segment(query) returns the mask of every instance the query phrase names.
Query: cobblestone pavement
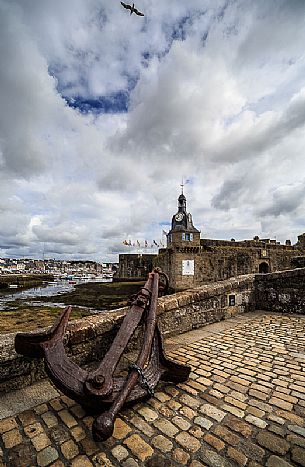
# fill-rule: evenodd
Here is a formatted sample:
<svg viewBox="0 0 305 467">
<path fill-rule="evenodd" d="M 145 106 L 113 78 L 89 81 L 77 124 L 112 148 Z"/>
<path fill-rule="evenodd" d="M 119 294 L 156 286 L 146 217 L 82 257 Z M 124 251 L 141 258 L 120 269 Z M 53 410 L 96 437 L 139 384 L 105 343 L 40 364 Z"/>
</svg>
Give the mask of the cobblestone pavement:
<svg viewBox="0 0 305 467">
<path fill-rule="evenodd" d="M 123 411 L 116 422 L 114 436 L 105 443 L 96 443 L 92 441 L 90 429 L 93 419 L 84 412 L 80 406 L 64 396 L 53 399 L 36 407 L 0 421 L 0 466 L 71 466 L 75 467 L 104 466 L 121 466 L 125 467 L 144 466 L 158 467 L 167 466 L 218 466 L 283 467 L 305 465 L 305 339 L 304 334 L 305 316 L 282 316 L 262 313 L 244 321 L 239 319 L 235 327 L 207 336 L 203 327 L 201 339 L 197 329 L 195 342 L 178 336 L 170 352 L 171 356 L 192 366 L 191 377 L 187 383 L 176 386 L 162 383 L 153 398 Z"/>
</svg>

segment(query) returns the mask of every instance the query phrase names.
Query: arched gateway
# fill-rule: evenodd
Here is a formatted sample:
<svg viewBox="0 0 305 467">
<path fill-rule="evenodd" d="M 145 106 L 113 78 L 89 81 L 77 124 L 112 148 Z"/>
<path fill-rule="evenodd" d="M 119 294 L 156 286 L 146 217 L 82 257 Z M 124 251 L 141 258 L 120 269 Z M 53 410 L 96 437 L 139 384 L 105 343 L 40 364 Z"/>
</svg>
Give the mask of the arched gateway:
<svg viewBox="0 0 305 467">
<path fill-rule="evenodd" d="M 259 273 L 261 273 L 265 274 L 269 272 L 269 267 L 268 263 L 264 262 L 263 262 L 259 264 Z"/>
</svg>

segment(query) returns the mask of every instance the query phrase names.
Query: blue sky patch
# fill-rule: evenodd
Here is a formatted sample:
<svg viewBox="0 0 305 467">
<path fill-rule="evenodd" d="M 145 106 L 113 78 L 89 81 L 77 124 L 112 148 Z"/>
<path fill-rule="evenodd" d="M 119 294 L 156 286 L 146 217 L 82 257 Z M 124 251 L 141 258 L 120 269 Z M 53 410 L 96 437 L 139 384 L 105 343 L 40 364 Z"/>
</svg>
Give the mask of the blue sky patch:
<svg viewBox="0 0 305 467">
<path fill-rule="evenodd" d="M 128 111 L 129 99 L 129 92 L 125 91 L 121 91 L 114 93 L 107 96 L 102 96 L 95 98 L 84 98 L 80 96 L 75 97 L 71 98 L 66 98 L 67 103 L 70 107 L 75 108 L 79 110 L 83 113 L 124 113 Z"/>
</svg>

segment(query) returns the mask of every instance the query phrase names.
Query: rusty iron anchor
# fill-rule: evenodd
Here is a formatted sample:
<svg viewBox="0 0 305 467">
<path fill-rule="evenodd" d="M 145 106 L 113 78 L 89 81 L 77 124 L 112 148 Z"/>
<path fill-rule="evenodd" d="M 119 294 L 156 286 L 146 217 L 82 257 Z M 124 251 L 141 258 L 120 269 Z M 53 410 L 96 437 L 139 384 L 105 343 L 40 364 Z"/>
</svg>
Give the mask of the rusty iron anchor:
<svg viewBox="0 0 305 467">
<path fill-rule="evenodd" d="M 144 287 L 142 287 L 133 301 L 110 348 L 96 370 L 90 371 L 83 369 L 69 359 L 66 354 L 63 342 L 64 336 L 72 306 L 66 308 L 50 330 L 34 333 L 18 333 L 15 338 L 15 348 L 17 352 L 27 357 L 44 357 L 46 371 L 54 385 L 70 398 L 75 400 L 85 408 L 92 410 L 98 414 L 93 424 L 92 430 L 94 439 L 98 441 L 106 440 L 113 434 L 115 417 L 124 404 L 151 397 L 160 379 L 165 381 L 180 382 L 187 380 L 190 372 L 190 367 L 176 362 L 166 357 L 161 333 L 157 323 L 156 309 L 159 293 L 166 289 L 168 282 L 167 276 L 156 268 L 149 276 Z M 128 376 L 113 376 L 125 348 L 142 319 L 144 327 L 144 335 L 142 345 L 136 362 L 130 365 Z M 160 277 L 166 280 L 164 284 L 160 281 Z"/>
</svg>

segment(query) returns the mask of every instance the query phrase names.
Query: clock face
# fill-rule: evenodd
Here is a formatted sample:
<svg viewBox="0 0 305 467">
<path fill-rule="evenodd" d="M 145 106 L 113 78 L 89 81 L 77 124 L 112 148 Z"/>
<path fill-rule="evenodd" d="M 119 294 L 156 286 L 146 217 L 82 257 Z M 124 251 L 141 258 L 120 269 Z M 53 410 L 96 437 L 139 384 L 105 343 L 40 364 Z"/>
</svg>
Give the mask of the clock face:
<svg viewBox="0 0 305 467">
<path fill-rule="evenodd" d="M 182 221 L 183 217 L 183 214 L 181 213 L 179 213 L 175 215 L 175 220 L 179 222 Z"/>
</svg>

